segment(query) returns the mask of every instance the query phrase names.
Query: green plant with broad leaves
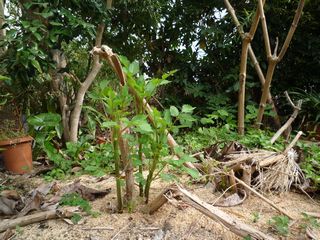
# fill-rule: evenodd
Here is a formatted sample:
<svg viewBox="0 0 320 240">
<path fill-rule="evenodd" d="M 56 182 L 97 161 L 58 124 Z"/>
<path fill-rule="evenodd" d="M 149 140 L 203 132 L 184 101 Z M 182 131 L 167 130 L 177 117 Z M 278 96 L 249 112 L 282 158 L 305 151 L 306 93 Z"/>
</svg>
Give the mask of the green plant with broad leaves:
<svg viewBox="0 0 320 240">
<path fill-rule="evenodd" d="M 128 141 L 129 147 L 128 155 L 131 162 L 126 163 L 138 168 L 135 178 L 139 184 L 140 190 L 140 196 L 144 196 L 148 202 L 151 183 L 156 177 L 162 177 L 168 180 L 174 178 L 168 174 L 162 174 L 162 170 L 167 166 L 173 167 L 176 169 L 188 171 L 196 177 L 197 173 L 184 167 L 183 163 L 195 160 L 182 154 L 180 160 L 176 161 L 168 158 L 170 151 L 167 141 L 168 132 L 172 132 L 177 133 L 180 128 L 191 127 L 196 118 L 191 117 L 194 108 L 189 105 L 183 105 L 181 109 L 173 106 L 163 112 L 161 112 L 154 108 L 147 114 L 145 111 L 145 101 L 149 100 L 160 86 L 170 83 L 167 79 L 175 72 L 173 71 L 164 75 L 160 78 L 145 79 L 144 75 L 140 74 L 138 61 L 130 62 L 125 58 L 121 57 L 124 71 L 127 77 L 127 83 L 118 89 L 114 90 L 109 87 L 107 81 L 102 82 L 89 94 L 90 98 L 100 104 L 101 112 L 88 106 L 85 108 L 94 114 L 101 128 L 106 129 L 110 129 L 112 133 L 112 141 L 117 190 L 118 206 L 118 210 L 122 211 L 122 200 L 121 191 L 122 181 L 120 178 L 120 162 L 121 154 L 124 154 L 120 148 L 120 137 Z M 148 172 L 146 178 L 143 176 L 143 168 L 147 168 Z M 126 129 L 130 129 L 131 134 L 124 134 Z M 151 119 L 150 123 L 147 118 Z"/>
<path fill-rule="evenodd" d="M 74 165 L 80 165 L 80 160 L 81 156 L 85 154 L 92 147 L 88 140 L 88 136 L 83 136 L 79 141 L 75 143 L 67 142 L 65 148 L 62 147 L 59 141 L 61 140 L 63 131 L 61 121 L 61 115 L 54 113 L 40 113 L 42 114 L 35 115 L 28 118 L 28 124 L 33 127 L 30 131 L 34 136 L 36 142 L 36 146 L 37 150 L 35 152 L 36 155 L 42 154 L 44 152 L 48 158 L 50 160 L 54 163 L 55 167 L 53 170 L 48 173 L 47 178 L 49 180 L 53 178 L 64 178 L 71 170 Z"/>
</svg>

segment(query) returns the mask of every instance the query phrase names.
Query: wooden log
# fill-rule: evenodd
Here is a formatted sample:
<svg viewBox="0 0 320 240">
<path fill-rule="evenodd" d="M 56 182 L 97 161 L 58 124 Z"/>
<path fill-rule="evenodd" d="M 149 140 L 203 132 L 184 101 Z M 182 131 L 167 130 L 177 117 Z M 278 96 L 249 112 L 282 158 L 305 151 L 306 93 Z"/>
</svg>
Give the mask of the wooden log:
<svg viewBox="0 0 320 240">
<path fill-rule="evenodd" d="M 69 206 L 65 206 L 58 209 L 54 209 L 46 211 L 40 212 L 35 213 L 30 215 L 19 217 L 14 219 L 10 219 L 2 220 L 0 223 L 0 233 L 7 230 L 8 229 L 12 229 L 16 227 L 17 226 L 24 226 L 38 222 L 45 220 L 53 219 L 58 218 L 71 218 L 75 212 L 79 212 L 79 207 Z"/>
<path fill-rule="evenodd" d="M 167 203 L 168 199 L 167 200 L 166 194 L 171 191 L 172 191 L 173 187 L 171 186 L 172 187 L 168 187 L 161 192 L 161 193 L 157 195 L 157 197 L 147 204 L 142 210 L 143 213 L 153 214 L 155 212 L 166 203 Z"/>
<path fill-rule="evenodd" d="M 2 220 L 0 224 L 0 232 L 3 232 L 7 230 L 8 229 L 13 229 L 17 226 L 21 226 L 20 227 L 45 220 L 57 218 L 56 210 L 48 210 L 50 211 L 41 212 L 30 215 L 25 216 L 14 219 L 6 220 Z"/>
</svg>

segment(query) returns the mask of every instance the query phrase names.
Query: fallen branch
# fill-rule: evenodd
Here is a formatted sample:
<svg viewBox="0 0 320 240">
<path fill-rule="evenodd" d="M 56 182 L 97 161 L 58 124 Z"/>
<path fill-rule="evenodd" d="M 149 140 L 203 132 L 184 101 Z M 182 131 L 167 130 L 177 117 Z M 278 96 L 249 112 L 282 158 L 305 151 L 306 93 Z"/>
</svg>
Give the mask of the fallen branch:
<svg viewBox="0 0 320 240">
<path fill-rule="evenodd" d="M 21 226 L 20 227 L 24 226 L 38 222 L 45 220 L 51 219 L 58 218 L 57 213 L 56 215 L 56 210 L 48 210 L 50 211 L 41 212 L 30 215 L 25 216 L 10 220 L 2 220 L 0 224 L 0 232 L 3 232 L 7 230 L 8 229 L 13 229 L 17 226 Z"/>
<path fill-rule="evenodd" d="M 154 204 L 153 201 L 148 205 L 156 205 L 160 207 L 158 200 L 161 199 L 167 199 L 162 205 L 168 201 L 167 196 L 164 196 L 164 193 L 168 194 L 168 192 L 172 192 L 172 196 L 179 195 L 179 199 L 191 206 L 212 219 L 217 221 L 234 233 L 240 236 L 245 237 L 249 236 L 253 239 L 262 239 L 273 240 L 274 238 L 254 228 L 249 225 L 242 222 L 228 214 L 217 208 L 205 202 L 195 195 L 183 188 L 176 184 L 174 188 L 168 188 L 161 193 L 162 196 L 157 196 L 156 200 L 158 204 Z"/>
<path fill-rule="evenodd" d="M 300 110 L 301 110 L 302 100 L 299 100 L 297 104 L 298 105 L 294 105 L 287 92 L 285 92 L 287 98 L 292 107 L 293 107 L 294 111 L 290 117 L 287 121 L 276 133 L 272 138 L 270 141 L 272 145 L 278 138 L 279 138 L 284 131 L 290 127 L 292 123 L 296 118 Z"/>
<path fill-rule="evenodd" d="M 296 143 L 300 137 L 303 133 L 302 131 L 299 131 L 295 137 L 292 141 L 286 148 L 283 153 L 286 154 L 287 154 L 290 149 L 293 148 L 293 147 Z"/>
<path fill-rule="evenodd" d="M 235 178 L 235 179 L 238 183 L 242 185 L 248 190 L 249 190 L 261 199 L 270 205 L 281 213 L 285 215 L 291 219 L 293 220 L 295 218 L 292 216 L 284 210 L 283 209 L 279 207 L 270 200 L 265 197 L 254 189 L 246 184 L 246 183 L 236 177 Z"/>
</svg>

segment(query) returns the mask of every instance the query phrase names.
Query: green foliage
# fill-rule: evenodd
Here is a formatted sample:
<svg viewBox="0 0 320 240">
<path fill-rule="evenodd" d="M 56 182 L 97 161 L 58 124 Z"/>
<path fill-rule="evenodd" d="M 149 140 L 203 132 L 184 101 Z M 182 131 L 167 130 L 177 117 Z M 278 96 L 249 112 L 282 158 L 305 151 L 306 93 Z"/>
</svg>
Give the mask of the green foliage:
<svg viewBox="0 0 320 240">
<path fill-rule="evenodd" d="M 283 236 L 288 236 L 289 232 L 289 223 L 290 221 L 288 217 L 286 216 L 281 215 L 279 216 L 275 216 L 271 218 L 268 223 L 276 232 Z"/>
<path fill-rule="evenodd" d="M 92 209 L 92 208 L 89 202 L 81 197 L 78 193 L 69 193 L 71 194 L 67 194 L 63 195 L 59 203 L 63 206 L 76 206 L 80 207 L 80 209 L 90 215 L 95 216 L 97 215 L 97 212 L 93 212 Z M 71 218 L 71 221 L 75 224 L 77 224 L 82 218 L 80 214 L 74 213 Z"/>
<path fill-rule="evenodd" d="M 311 179 L 315 187 L 318 188 L 320 187 L 320 146 L 319 146 L 315 143 L 307 144 L 302 142 L 298 142 L 298 144 L 297 144 L 302 150 L 305 156 L 305 158 L 301 165 L 304 172 L 307 178 Z"/>
<path fill-rule="evenodd" d="M 19 235 L 23 234 L 23 230 L 18 224 L 15 228 L 16 233 Z"/>
<path fill-rule="evenodd" d="M 306 117 L 307 121 L 311 121 L 316 123 L 320 123 L 320 94 L 318 91 L 314 90 L 309 91 L 303 90 L 301 90 L 303 89 L 291 92 L 291 96 L 292 95 L 297 99 L 301 99 L 303 102 L 299 115 L 303 115 Z"/>
<path fill-rule="evenodd" d="M 198 130 L 185 133 L 177 138 L 178 142 L 182 143 L 182 144 L 187 146 L 187 150 L 190 152 L 196 152 L 201 150 L 212 145 L 221 143 L 221 147 L 225 143 L 233 141 L 237 141 L 247 147 L 252 148 L 257 148 L 275 151 L 280 151 L 284 149 L 284 141 L 280 139 L 281 140 L 272 145 L 270 142 L 271 137 L 274 136 L 272 132 L 254 129 L 249 129 L 246 134 L 246 135 L 241 137 L 237 135 L 236 129 L 230 129 L 229 125 L 225 123 L 225 125 L 218 128 L 213 127 L 209 128 L 202 127 L 198 128 Z"/>
<path fill-rule="evenodd" d="M 111 144 L 101 144 L 96 146 L 92 146 L 85 152 L 84 153 L 83 158 L 80 162 L 79 164 L 80 164 L 83 170 L 83 172 L 91 175 L 98 176 L 102 176 L 106 174 L 114 171 L 114 163 L 113 152 Z"/>
<path fill-rule="evenodd" d="M 84 199 L 77 193 L 70 193 L 72 194 L 67 194 L 63 195 L 60 201 L 60 204 L 63 206 L 78 206 L 85 212 L 89 214 L 91 213 L 91 210 L 92 208 L 88 201 Z"/>
</svg>

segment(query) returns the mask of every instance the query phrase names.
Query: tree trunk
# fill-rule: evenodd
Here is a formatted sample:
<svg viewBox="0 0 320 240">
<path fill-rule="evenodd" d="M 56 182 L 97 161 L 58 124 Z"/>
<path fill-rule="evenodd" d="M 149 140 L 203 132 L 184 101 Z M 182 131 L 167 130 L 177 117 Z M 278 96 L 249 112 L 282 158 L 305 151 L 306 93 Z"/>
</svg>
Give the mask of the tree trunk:
<svg viewBox="0 0 320 240">
<path fill-rule="evenodd" d="M 88 75 L 83 83 L 81 83 L 80 88 L 77 93 L 76 96 L 74 109 L 72 111 L 70 118 L 70 137 L 69 141 L 72 142 L 77 142 L 78 138 L 78 132 L 81 110 L 82 112 L 82 107 L 85 95 L 94 80 L 99 72 L 102 66 L 100 62 L 99 55 L 94 55 L 93 58 L 93 63 L 92 68 Z M 102 40 L 102 37 L 104 30 L 105 25 L 103 24 L 99 24 L 97 31 L 95 46 L 100 48 Z"/>
</svg>

